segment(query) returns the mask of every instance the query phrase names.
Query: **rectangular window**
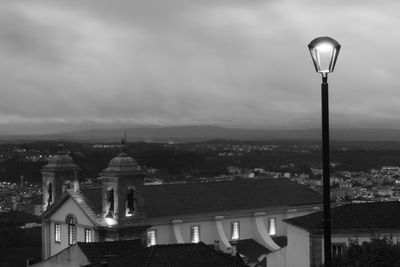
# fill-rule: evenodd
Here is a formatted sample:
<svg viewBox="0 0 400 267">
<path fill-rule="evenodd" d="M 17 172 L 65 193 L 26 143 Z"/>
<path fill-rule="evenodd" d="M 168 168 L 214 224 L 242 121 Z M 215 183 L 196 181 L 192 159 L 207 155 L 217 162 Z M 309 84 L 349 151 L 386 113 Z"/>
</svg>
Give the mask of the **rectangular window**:
<svg viewBox="0 0 400 267">
<path fill-rule="evenodd" d="M 61 241 L 61 225 L 59 224 L 55 224 L 55 242 L 56 242 L 60 243 Z"/>
<path fill-rule="evenodd" d="M 332 243 L 332 256 L 335 257 L 335 256 L 339 256 L 345 253 L 345 249 L 346 247 L 345 243 Z"/>
<path fill-rule="evenodd" d="M 276 218 L 268 218 L 268 234 L 271 236 L 273 236 L 277 234 L 276 229 Z"/>
<path fill-rule="evenodd" d="M 200 226 L 198 225 L 194 226 L 191 227 L 190 237 L 191 243 L 198 243 L 200 240 L 200 235 L 199 230 Z"/>
<path fill-rule="evenodd" d="M 239 240 L 240 236 L 240 226 L 238 221 L 236 221 L 231 223 L 231 239 L 234 240 Z"/>
<path fill-rule="evenodd" d="M 149 230 L 147 233 L 147 247 L 153 246 L 156 245 L 157 241 L 156 240 L 156 230 Z"/>
<path fill-rule="evenodd" d="M 92 230 L 90 229 L 85 229 L 85 242 L 88 243 L 92 242 Z"/>
</svg>

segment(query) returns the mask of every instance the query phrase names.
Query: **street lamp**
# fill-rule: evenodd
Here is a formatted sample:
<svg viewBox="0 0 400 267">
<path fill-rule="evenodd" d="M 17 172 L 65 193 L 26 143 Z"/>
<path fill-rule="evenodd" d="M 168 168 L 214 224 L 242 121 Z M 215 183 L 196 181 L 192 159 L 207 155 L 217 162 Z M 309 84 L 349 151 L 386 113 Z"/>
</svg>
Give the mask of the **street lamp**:
<svg viewBox="0 0 400 267">
<path fill-rule="evenodd" d="M 322 108 L 322 150 L 323 172 L 323 211 L 324 233 L 324 245 L 325 267 L 331 267 L 331 227 L 330 192 L 330 175 L 329 142 L 329 113 L 328 90 L 328 84 L 327 80 L 329 72 L 333 72 L 335 65 L 341 46 L 337 41 L 329 37 L 318 37 L 310 42 L 308 46 L 316 71 L 322 74 L 321 94 Z"/>
</svg>

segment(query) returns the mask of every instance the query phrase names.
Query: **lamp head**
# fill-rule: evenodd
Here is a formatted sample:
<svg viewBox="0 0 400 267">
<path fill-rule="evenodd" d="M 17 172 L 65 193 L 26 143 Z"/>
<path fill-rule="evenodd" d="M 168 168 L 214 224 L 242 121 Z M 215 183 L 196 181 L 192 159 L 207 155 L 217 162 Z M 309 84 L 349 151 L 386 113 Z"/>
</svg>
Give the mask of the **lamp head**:
<svg viewBox="0 0 400 267">
<path fill-rule="evenodd" d="M 329 37 L 319 37 L 312 40 L 308 46 L 311 55 L 316 71 L 320 73 L 325 77 L 328 73 L 333 72 L 336 62 L 341 46 L 337 41 Z"/>
</svg>

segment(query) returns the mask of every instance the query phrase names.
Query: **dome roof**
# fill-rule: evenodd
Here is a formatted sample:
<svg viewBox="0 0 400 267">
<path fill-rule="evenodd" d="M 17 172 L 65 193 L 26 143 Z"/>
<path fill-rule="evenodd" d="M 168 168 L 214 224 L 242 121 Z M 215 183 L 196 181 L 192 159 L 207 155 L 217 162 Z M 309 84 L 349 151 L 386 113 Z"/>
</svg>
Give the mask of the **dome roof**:
<svg viewBox="0 0 400 267">
<path fill-rule="evenodd" d="M 79 169 L 80 168 L 76 165 L 75 165 L 72 159 L 67 153 L 66 151 L 59 151 L 59 152 L 48 160 L 48 164 L 43 167 L 44 172 L 45 171 L 60 170 L 71 171 L 75 171 Z"/>
<path fill-rule="evenodd" d="M 110 160 L 108 167 L 103 171 L 103 173 L 108 174 L 112 174 L 127 175 L 136 173 L 141 170 L 141 168 L 135 160 L 131 157 L 130 157 L 125 153 L 120 153 L 118 156 Z"/>
</svg>

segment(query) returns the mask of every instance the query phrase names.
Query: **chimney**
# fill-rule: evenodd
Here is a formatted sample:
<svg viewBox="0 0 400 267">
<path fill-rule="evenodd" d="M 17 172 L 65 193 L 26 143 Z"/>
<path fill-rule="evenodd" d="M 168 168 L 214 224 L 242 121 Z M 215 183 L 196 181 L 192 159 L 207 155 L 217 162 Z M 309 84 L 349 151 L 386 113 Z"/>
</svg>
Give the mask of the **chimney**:
<svg viewBox="0 0 400 267">
<path fill-rule="evenodd" d="M 74 192 L 78 192 L 80 190 L 78 178 L 78 174 L 77 171 L 74 171 L 74 174 L 75 178 L 73 182 L 73 188 Z"/>
<path fill-rule="evenodd" d="M 76 178 L 73 182 L 73 188 L 74 192 L 78 192 L 80 190 L 79 183 L 77 179 Z"/>
</svg>

